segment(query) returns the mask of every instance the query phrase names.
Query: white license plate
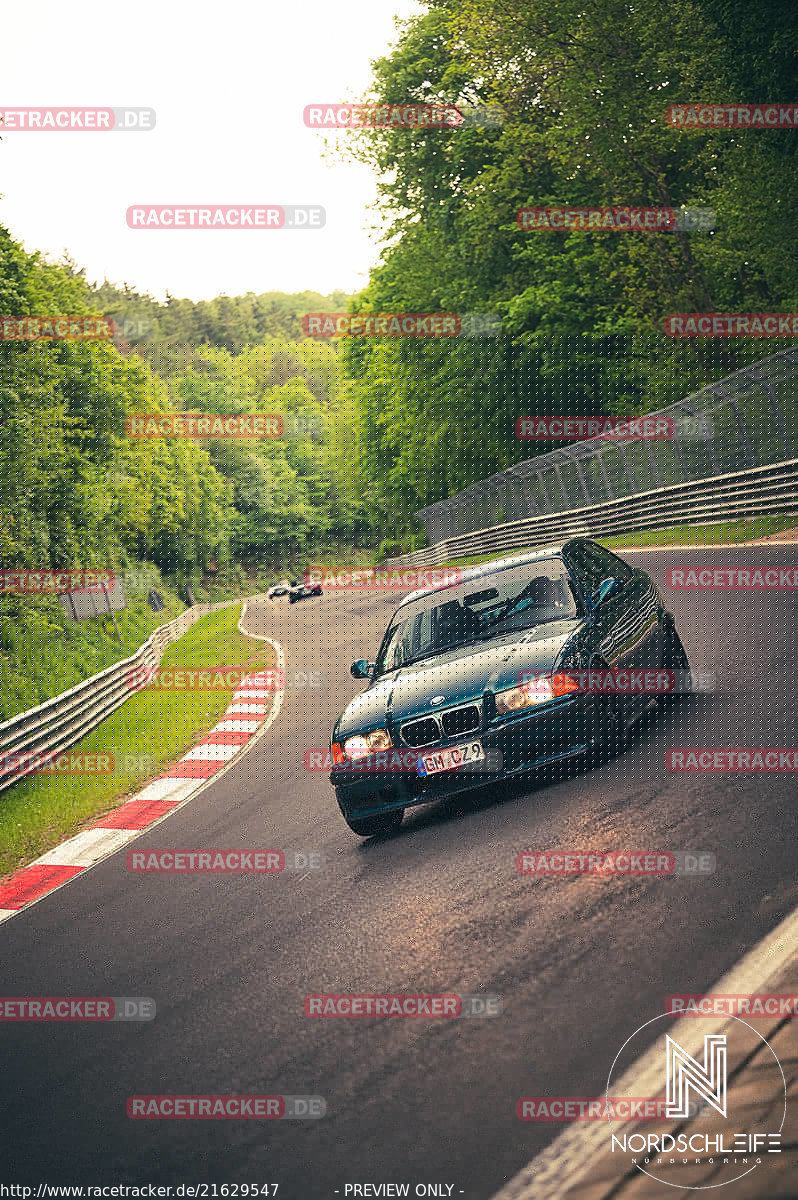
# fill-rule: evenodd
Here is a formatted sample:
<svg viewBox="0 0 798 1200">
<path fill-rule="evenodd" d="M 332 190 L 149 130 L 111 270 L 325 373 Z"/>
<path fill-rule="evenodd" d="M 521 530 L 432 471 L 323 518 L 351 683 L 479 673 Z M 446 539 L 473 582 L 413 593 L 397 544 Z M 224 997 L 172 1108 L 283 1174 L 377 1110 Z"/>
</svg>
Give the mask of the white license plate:
<svg viewBox="0 0 798 1200">
<path fill-rule="evenodd" d="M 455 769 L 474 762 L 485 759 L 485 752 L 479 741 L 426 753 L 418 758 L 418 774 L 424 776 Z"/>
</svg>

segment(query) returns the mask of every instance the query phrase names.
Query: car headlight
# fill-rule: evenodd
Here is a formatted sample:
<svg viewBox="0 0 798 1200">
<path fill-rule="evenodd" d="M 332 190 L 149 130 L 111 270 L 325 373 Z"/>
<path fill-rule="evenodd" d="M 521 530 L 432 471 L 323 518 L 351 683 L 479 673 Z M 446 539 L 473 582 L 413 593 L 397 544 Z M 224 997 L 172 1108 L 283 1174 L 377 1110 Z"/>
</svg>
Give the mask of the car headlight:
<svg viewBox="0 0 798 1200">
<path fill-rule="evenodd" d="M 370 754 L 387 750 L 392 748 L 392 741 L 387 730 L 381 728 L 362 735 L 356 735 L 345 740 L 343 744 L 343 753 L 349 760 L 357 760 Z"/>
<path fill-rule="evenodd" d="M 531 679 L 520 685 L 498 692 L 495 696 L 496 711 L 498 715 L 507 715 L 548 702 L 560 696 L 573 692 L 579 691 L 579 682 L 568 673 L 558 673 L 554 675 L 542 675 Z"/>
</svg>

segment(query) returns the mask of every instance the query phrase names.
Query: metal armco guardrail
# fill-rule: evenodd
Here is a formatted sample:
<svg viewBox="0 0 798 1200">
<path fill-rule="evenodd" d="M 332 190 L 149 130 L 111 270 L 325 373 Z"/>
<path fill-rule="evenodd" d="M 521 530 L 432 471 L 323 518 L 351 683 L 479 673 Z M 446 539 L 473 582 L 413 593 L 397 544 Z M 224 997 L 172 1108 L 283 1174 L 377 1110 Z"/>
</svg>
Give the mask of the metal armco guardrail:
<svg viewBox="0 0 798 1200">
<path fill-rule="evenodd" d="M 798 514 L 798 457 L 782 462 L 639 493 L 565 512 L 524 519 L 478 530 L 448 539 L 410 554 L 386 560 L 387 567 L 442 565 L 459 558 L 513 549 L 532 548 L 558 542 L 572 536 L 598 537 L 683 524 L 699 524 L 771 514 Z"/>
<path fill-rule="evenodd" d="M 210 604 L 195 605 L 153 632 L 132 656 L 109 667 L 58 696 L 43 703 L 0 724 L 0 791 L 34 769 L 28 758 L 58 754 L 73 745 L 139 689 L 131 689 L 131 673 L 142 668 L 147 672 L 157 667 L 168 644 L 178 638 L 201 617 L 215 610 L 237 604 L 240 599 Z M 23 760 L 18 769 L 4 772 L 3 763 L 8 761 L 7 756 L 19 756 Z"/>
<path fill-rule="evenodd" d="M 556 516 L 630 496 L 672 488 L 792 460 L 798 451 L 798 348 L 790 348 L 749 365 L 677 402 L 645 415 L 666 421 L 673 436 L 662 440 L 630 439 L 599 436 L 579 440 L 515 464 L 417 512 L 426 529 L 430 546 L 473 532 L 527 518 Z"/>
</svg>

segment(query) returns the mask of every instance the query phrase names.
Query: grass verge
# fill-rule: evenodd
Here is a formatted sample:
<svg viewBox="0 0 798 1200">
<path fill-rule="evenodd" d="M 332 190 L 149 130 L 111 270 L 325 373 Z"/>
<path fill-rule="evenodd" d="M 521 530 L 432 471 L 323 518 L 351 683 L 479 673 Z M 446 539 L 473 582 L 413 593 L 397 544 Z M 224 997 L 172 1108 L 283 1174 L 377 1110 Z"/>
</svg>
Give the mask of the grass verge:
<svg viewBox="0 0 798 1200">
<path fill-rule="evenodd" d="M 679 545 L 712 544 L 732 545 L 758 540 L 795 527 L 797 518 L 793 515 L 784 517 L 760 517 L 700 526 L 682 525 L 656 531 L 643 531 L 621 535 L 610 539 L 600 538 L 601 542 L 612 548 Z"/>
<path fill-rule="evenodd" d="M 234 688 L 174 691 L 151 686 L 136 693 L 88 735 L 70 749 L 70 753 L 113 755 L 114 771 L 102 774 L 35 774 L 0 792 L 0 877 L 15 870 L 77 832 L 85 822 L 96 818 L 131 796 L 199 741 L 216 723 L 229 704 Z M 204 616 L 179 639 L 167 647 L 159 670 L 246 665 L 246 673 L 277 665 L 271 647 L 238 632 L 241 606 L 232 606 Z"/>
</svg>

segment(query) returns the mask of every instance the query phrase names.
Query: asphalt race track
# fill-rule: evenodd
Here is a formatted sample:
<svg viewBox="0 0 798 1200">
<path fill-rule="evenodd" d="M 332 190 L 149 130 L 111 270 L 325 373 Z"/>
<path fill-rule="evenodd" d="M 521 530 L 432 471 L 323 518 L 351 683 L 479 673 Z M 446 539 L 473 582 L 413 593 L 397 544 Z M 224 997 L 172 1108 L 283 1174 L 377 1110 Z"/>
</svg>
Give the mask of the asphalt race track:
<svg viewBox="0 0 798 1200">
<path fill-rule="evenodd" d="M 241 761 L 173 817 L 132 844 L 131 848 L 290 848 L 322 851 L 323 870 L 277 875 L 131 875 L 120 852 L 0 927 L 1 992 L 7 996 L 152 996 L 159 1010 L 152 1023 L 3 1023 L 0 1027 L 0 1087 L 4 1174 L 18 1183 L 279 1183 L 283 1200 L 343 1196 L 346 1183 L 393 1182 L 453 1184 L 452 1195 L 485 1200 L 564 1127 L 556 1123 L 522 1123 L 514 1114 L 520 1096 L 597 1096 L 616 1052 L 639 1025 L 663 1011 L 669 993 L 705 991 L 798 903 L 796 781 L 790 774 L 672 774 L 665 765 L 668 747 L 796 747 L 794 594 L 783 591 L 669 591 L 664 570 L 673 565 L 795 565 L 796 547 L 635 553 L 661 586 L 695 671 L 716 674 L 715 693 L 693 696 L 648 720 L 625 755 L 590 772 L 573 770 L 552 783 L 472 794 L 469 799 L 410 811 L 398 837 L 363 843 L 343 824 L 326 774 L 304 770 L 304 750 L 327 747 L 333 719 L 361 686 L 348 675 L 352 660 L 373 655 L 397 597 L 337 592 L 297 604 L 264 601 L 248 608 L 248 629 L 274 637 L 284 649 L 288 671 L 323 671 L 325 687 L 289 689 L 277 722 Z M 524 849 L 704 850 L 717 856 L 717 872 L 708 877 L 531 879 L 516 874 L 515 856 Z M 303 1016 L 303 996 L 317 992 L 480 993 L 502 996 L 504 1014 L 491 1020 L 311 1019 Z M 318 1095 L 329 1109 L 321 1120 L 131 1120 L 125 1113 L 127 1096 L 165 1093 Z"/>
</svg>

